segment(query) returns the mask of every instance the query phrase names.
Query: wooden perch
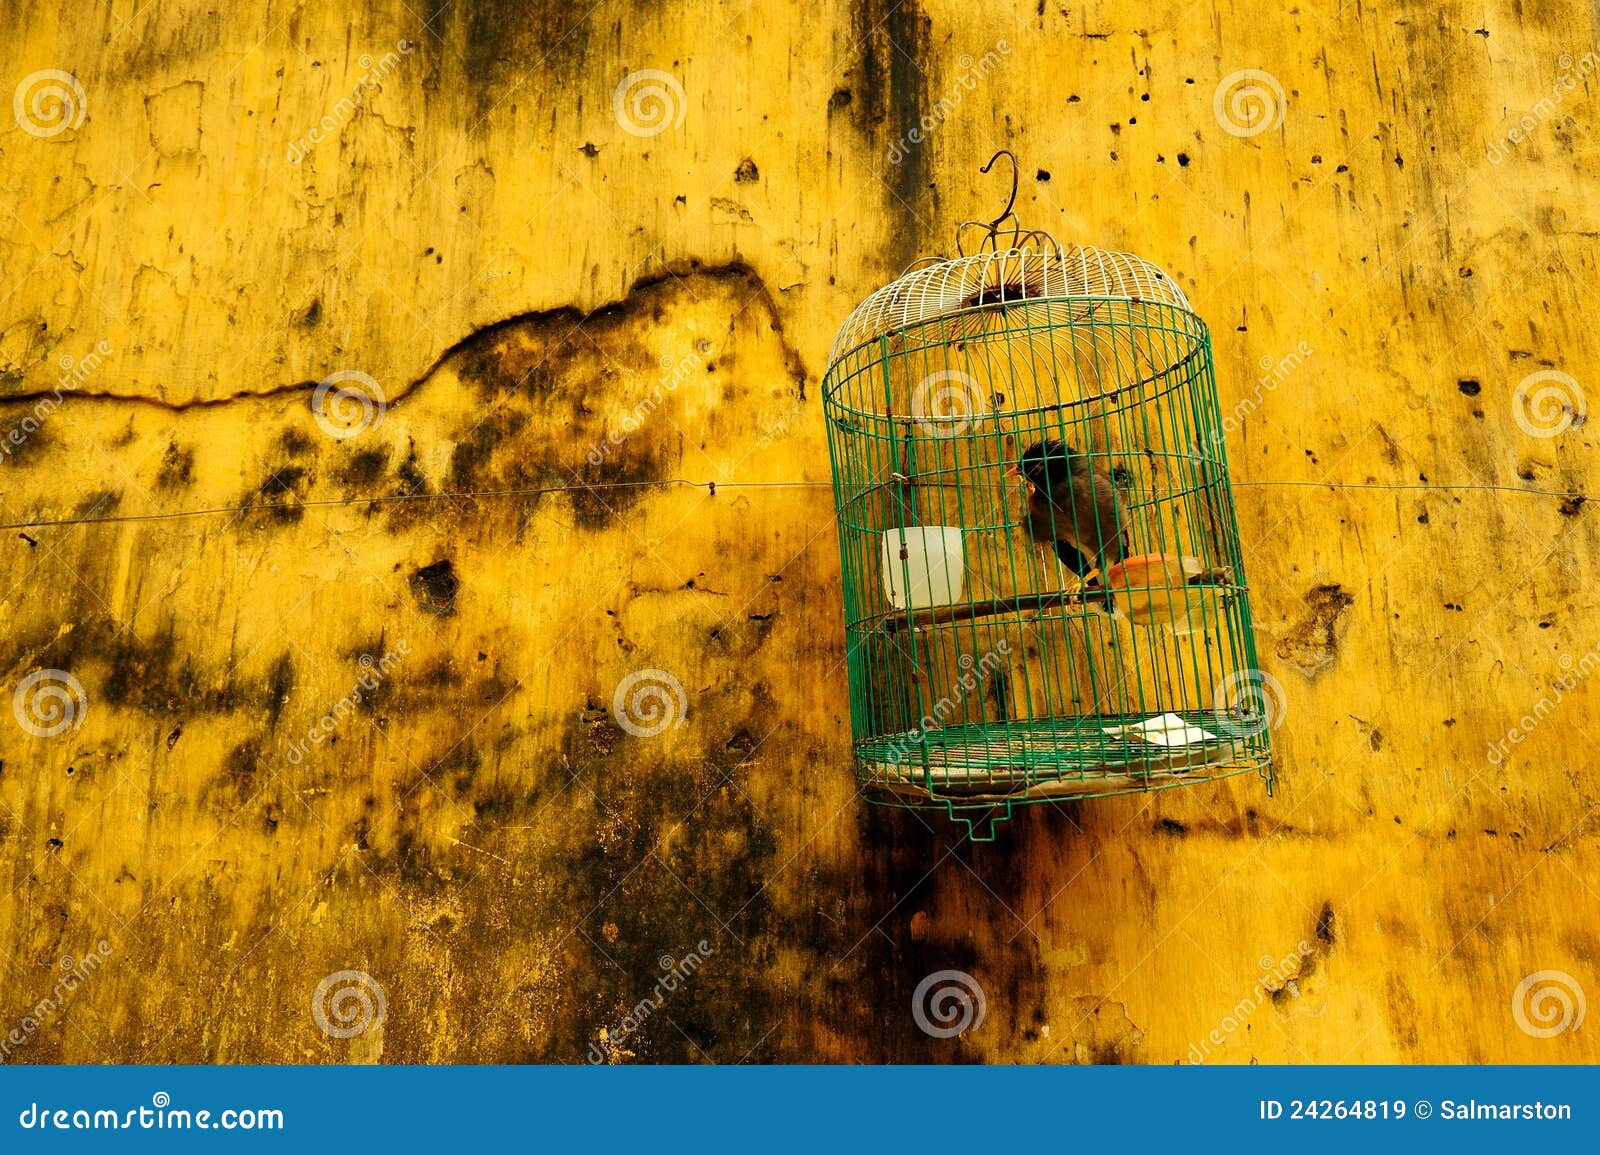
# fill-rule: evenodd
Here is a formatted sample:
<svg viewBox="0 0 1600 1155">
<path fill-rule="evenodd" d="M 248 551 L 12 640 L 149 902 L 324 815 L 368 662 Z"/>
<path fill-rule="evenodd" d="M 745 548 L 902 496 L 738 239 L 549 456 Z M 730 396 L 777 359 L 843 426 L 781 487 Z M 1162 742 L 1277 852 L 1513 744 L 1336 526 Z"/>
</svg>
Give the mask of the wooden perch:
<svg viewBox="0 0 1600 1155">
<path fill-rule="evenodd" d="M 885 631 L 892 634 L 908 628 L 964 621 L 977 618 L 1024 611 L 1087 605 L 1094 602 L 1104 602 L 1107 592 L 1101 588 L 1074 592 L 1058 591 L 993 599 L 956 605 L 934 607 L 896 614 L 883 621 Z"/>
<path fill-rule="evenodd" d="M 1078 591 L 1054 591 L 991 599 L 956 605 L 941 606 L 896 613 L 884 619 L 882 628 L 891 635 L 910 628 L 957 622 L 1009 613 L 1104 604 L 1109 591 L 1097 587 Z M 1191 587 L 1227 588 L 1232 586 L 1232 570 L 1218 568 L 1188 575 L 1186 584 Z M 1127 597 L 1128 590 L 1114 590 L 1118 596 Z"/>
</svg>

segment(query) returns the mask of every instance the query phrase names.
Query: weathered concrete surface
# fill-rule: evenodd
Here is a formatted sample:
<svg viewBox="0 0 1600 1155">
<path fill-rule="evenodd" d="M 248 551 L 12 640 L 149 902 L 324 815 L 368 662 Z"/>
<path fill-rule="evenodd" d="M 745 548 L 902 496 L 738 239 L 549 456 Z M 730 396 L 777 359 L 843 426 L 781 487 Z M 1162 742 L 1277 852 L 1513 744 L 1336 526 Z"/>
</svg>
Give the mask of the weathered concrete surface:
<svg viewBox="0 0 1600 1155">
<path fill-rule="evenodd" d="M 675 4 L 234 5 L 25 3 L 5 15 L 3 82 L 61 68 L 81 82 L 88 116 L 57 136 L 0 130 L 0 381 L 5 431 L 24 426 L 72 358 L 93 370 L 0 464 L 0 522 L 234 512 L 9 529 L 0 545 L 0 668 L 7 697 L 36 668 L 71 672 L 88 700 L 79 727 L 48 739 L 0 725 L 0 1024 L 20 1023 L 54 987 L 61 959 L 110 945 L 106 963 L 30 1030 L 10 1061 L 583 1061 L 676 960 L 705 940 L 713 953 L 617 1050 L 634 1060 L 1594 1061 L 1594 1025 L 1539 1039 L 1519 1029 L 1511 999 L 1524 975 L 1553 969 L 1596 991 L 1595 692 L 1580 679 L 1497 764 L 1485 754 L 1598 645 L 1593 509 L 1562 498 L 1495 492 L 1241 487 L 1239 501 L 1264 658 L 1286 692 L 1279 796 L 1246 782 L 1030 812 L 980 848 L 945 825 L 862 808 L 848 767 L 837 560 L 826 488 L 734 484 L 826 479 L 818 383 L 833 329 L 851 306 L 1004 193 L 974 169 L 1004 144 L 1026 164 L 1020 214 L 1064 238 L 1141 251 L 1177 273 L 1214 329 L 1224 410 L 1250 402 L 1230 445 L 1238 479 L 1592 490 L 1594 438 L 1586 425 L 1535 438 L 1513 420 L 1513 389 L 1536 369 L 1595 379 L 1596 159 L 1588 73 L 1495 165 L 1485 154 L 1594 47 L 1596 24 L 1578 8 L 1213 5 Z M 930 1039 L 910 1015 L 918 980 L 947 967 L 970 971 L 987 991 L 987 1019 L 957 1040 Z M 645 667 L 670 671 L 685 687 L 683 724 L 649 739 L 619 729 L 608 708 L 619 680 Z M 329 1038 L 310 1014 L 318 980 L 341 969 L 368 972 L 386 993 L 386 1019 L 354 1040 Z M 339 369 L 369 373 L 393 403 L 379 425 L 344 440 L 325 434 L 310 408 L 315 382 Z M 1224 132 L 1212 105 L 1220 79 L 1246 67 L 1267 70 L 1286 92 L 1283 123 L 1253 137 Z M 625 132 L 612 103 L 619 81 L 658 68 L 682 86 L 659 136 Z M 292 749 L 364 679 L 380 682 L 323 742 Z M 943 99 L 943 120 L 918 147 L 905 134 Z"/>
</svg>

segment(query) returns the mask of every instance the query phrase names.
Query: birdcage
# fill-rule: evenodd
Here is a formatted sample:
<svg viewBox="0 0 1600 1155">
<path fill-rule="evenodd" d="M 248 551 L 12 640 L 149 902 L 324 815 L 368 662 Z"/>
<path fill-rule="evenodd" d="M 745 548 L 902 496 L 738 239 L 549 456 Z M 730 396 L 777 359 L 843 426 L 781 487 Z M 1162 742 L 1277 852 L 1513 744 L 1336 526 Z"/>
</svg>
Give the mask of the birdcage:
<svg viewBox="0 0 1600 1155">
<path fill-rule="evenodd" d="M 1172 277 L 1136 256 L 1056 243 L 1042 233 L 1020 231 L 1009 204 L 999 220 L 982 225 L 977 251 L 917 268 L 869 296 L 847 319 L 830 352 L 823 390 L 840 539 L 854 749 L 863 790 L 874 802 L 943 809 L 983 838 L 1019 804 L 1158 790 L 1254 771 L 1272 788 L 1270 732 L 1279 705 L 1258 666 L 1226 461 L 1208 330 Z"/>
</svg>

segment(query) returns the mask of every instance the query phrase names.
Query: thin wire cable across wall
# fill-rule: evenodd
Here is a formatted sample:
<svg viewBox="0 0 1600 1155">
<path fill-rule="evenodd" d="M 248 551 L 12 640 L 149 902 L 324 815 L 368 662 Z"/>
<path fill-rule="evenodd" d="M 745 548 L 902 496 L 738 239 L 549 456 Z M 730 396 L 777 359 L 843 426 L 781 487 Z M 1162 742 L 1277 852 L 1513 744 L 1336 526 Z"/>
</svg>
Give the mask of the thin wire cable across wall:
<svg viewBox="0 0 1600 1155">
<path fill-rule="evenodd" d="M 287 508 L 311 508 L 479 498 L 529 497 L 557 493 L 674 486 L 703 489 L 713 496 L 718 489 L 791 488 L 831 488 L 831 482 L 798 480 L 735 482 L 709 482 L 682 478 L 490 490 L 476 490 L 307 500 L 290 503 L 261 503 L 153 513 L 36 520 L 0 523 L 0 530 L 19 530 L 82 525 L 152 522 Z M 1414 483 L 1359 483 L 1316 481 L 1233 480 L 1233 488 L 1281 487 L 1438 492 L 1488 492 L 1550 497 L 1587 501 L 1587 494 L 1573 490 L 1554 490 L 1490 484 Z"/>
</svg>

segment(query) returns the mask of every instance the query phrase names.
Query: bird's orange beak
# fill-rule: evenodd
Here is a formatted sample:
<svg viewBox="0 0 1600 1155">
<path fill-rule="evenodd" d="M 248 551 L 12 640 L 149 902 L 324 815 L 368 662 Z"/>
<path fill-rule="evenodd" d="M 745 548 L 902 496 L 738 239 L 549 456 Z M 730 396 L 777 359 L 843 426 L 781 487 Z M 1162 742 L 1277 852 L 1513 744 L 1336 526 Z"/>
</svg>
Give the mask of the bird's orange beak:
<svg viewBox="0 0 1600 1155">
<path fill-rule="evenodd" d="M 1025 480 L 1018 466 L 1013 463 L 1005 472 L 1005 476 L 1010 479 L 1021 480 Z"/>
</svg>

